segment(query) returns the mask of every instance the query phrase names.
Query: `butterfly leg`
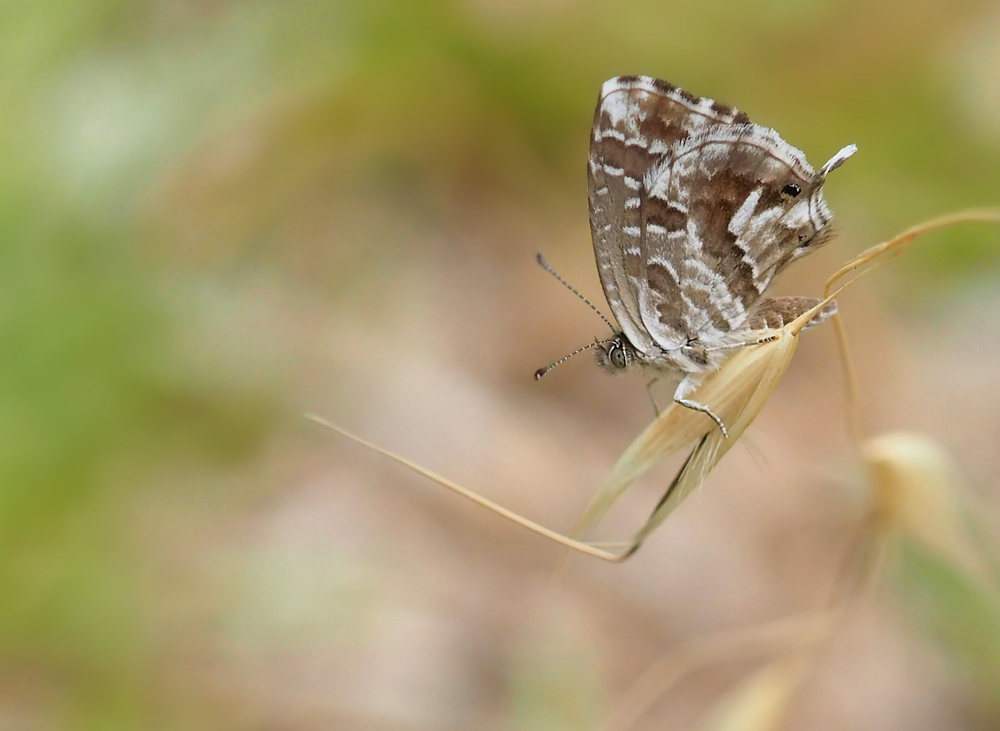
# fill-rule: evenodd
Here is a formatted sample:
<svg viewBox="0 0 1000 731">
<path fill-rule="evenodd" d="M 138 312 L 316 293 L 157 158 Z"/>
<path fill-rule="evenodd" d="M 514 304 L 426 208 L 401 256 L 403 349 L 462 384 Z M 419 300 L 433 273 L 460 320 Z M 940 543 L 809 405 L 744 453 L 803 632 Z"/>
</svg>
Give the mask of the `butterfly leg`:
<svg viewBox="0 0 1000 731">
<path fill-rule="evenodd" d="M 728 431 L 721 418 L 714 413 L 708 406 L 692 401 L 687 398 L 701 383 L 703 376 L 702 374 L 687 374 L 681 381 L 674 394 L 674 401 L 680 405 L 693 410 L 698 411 L 707 415 L 714 420 L 720 429 L 724 437 L 728 438 Z"/>
<path fill-rule="evenodd" d="M 657 376 L 647 382 L 646 387 L 647 393 L 653 406 L 656 417 L 659 417 L 661 412 L 652 390 L 653 386 L 661 379 Z"/>
</svg>

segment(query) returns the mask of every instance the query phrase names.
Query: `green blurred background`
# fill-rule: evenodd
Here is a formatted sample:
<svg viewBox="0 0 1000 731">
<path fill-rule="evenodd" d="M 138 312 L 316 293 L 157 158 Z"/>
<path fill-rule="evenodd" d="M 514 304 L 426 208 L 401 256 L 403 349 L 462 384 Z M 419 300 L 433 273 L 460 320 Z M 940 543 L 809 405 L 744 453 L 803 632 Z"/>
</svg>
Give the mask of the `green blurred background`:
<svg viewBox="0 0 1000 731">
<path fill-rule="evenodd" d="M 584 175 L 588 132 L 600 83 L 617 74 L 649 74 L 738 107 L 804 150 L 815 166 L 852 141 L 860 151 L 826 186 L 843 235 L 782 279 L 780 291 L 812 295 L 841 260 L 915 222 L 949 210 L 1000 203 L 1000 5 L 979 0 L 671 3 L 574 0 L 388 0 L 329 2 L 6 0 L 0 13 L 0 728 L 597 729 L 636 675 L 673 643 L 699 633 L 769 619 L 821 603 L 862 510 L 864 491 L 845 431 L 842 383 L 831 333 L 812 334 L 751 439 L 627 566 L 574 562 L 557 587 L 548 582 L 559 552 L 302 420 L 302 411 L 318 411 L 556 527 L 567 529 L 618 454 L 651 417 L 641 381 L 608 379 L 583 358 L 534 384 L 532 371 L 602 332 L 595 317 L 533 265 L 536 250 L 593 299 L 601 301 L 590 247 Z M 967 227 L 932 238 L 843 300 L 872 426 L 924 429 L 952 449 L 986 516 L 997 515 L 1000 468 L 1000 243 L 995 229 Z M 949 577 L 921 563 L 896 599 L 881 597 L 859 608 L 794 714 L 792 728 L 936 729 L 993 727 L 1000 719 L 996 601 L 964 597 Z M 687 728 L 736 676 L 733 670 L 700 673 L 636 728 Z M 644 516 L 670 468 L 609 522 L 608 535 L 626 535 Z"/>
</svg>

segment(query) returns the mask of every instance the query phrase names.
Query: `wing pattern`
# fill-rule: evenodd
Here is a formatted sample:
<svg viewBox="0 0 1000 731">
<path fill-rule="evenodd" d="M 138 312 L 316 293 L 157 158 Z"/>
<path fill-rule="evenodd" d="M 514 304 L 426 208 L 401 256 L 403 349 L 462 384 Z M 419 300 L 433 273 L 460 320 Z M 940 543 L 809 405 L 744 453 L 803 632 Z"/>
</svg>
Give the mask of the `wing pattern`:
<svg viewBox="0 0 1000 731">
<path fill-rule="evenodd" d="M 708 99 L 700 99 L 666 83 L 646 77 L 620 77 L 604 83 L 595 113 L 588 172 L 591 227 L 599 274 L 612 312 L 640 360 L 654 366 L 676 367 L 681 359 L 676 353 L 691 346 L 717 347 L 740 341 L 749 329 L 753 306 L 781 270 L 793 260 L 817 248 L 828 236 L 832 216 L 821 191 L 826 174 L 854 152 L 848 147 L 815 173 L 802 152 L 783 141 L 775 131 L 751 123 L 746 114 Z"/>
<path fill-rule="evenodd" d="M 642 204 L 646 196 L 646 177 L 649 171 L 662 164 L 674 144 L 712 126 L 744 123 L 750 120 L 741 112 L 706 99 L 700 99 L 665 82 L 646 77 L 618 77 L 603 84 L 594 119 L 588 169 L 590 216 L 593 240 L 600 278 L 610 307 L 625 335 L 642 353 L 653 354 L 661 347 L 653 337 L 640 315 L 640 292 L 643 280 Z"/>
</svg>

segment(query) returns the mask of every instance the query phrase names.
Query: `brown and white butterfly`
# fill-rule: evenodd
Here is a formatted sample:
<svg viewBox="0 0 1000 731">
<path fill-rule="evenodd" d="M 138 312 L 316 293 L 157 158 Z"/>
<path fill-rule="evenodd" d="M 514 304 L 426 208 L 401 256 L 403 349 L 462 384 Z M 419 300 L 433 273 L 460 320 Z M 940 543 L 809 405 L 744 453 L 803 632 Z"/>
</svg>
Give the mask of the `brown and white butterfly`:
<svg viewBox="0 0 1000 731">
<path fill-rule="evenodd" d="M 752 123 L 745 113 L 649 77 L 624 76 L 611 79 L 602 86 L 593 124 L 588 165 L 590 223 L 599 274 L 608 303 L 619 326 L 612 338 L 597 343 L 599 362 L 614 373 L 638 367 L 682 377 L 673 397 L 679 404 L 709 414 L 726 434 L 725 424 L 707 407 L 688 399 L 706 374 L 719 367 L 730 350 L 767 340 L 767 330 L 778 328 L 817 304 L 817 300 L 798 297 L 760 299 L 770 283 L 789 263 L 814 251 L 830 238 L 832 215 L 821 190 L 828 174 L 856 152 L 854 144 L 843 148 L 816 173 L 801 151 L 785 142 L 774 130 Z M 836 312 L 833 302 L 813 322 L 819 322 Z"/>
</svg>

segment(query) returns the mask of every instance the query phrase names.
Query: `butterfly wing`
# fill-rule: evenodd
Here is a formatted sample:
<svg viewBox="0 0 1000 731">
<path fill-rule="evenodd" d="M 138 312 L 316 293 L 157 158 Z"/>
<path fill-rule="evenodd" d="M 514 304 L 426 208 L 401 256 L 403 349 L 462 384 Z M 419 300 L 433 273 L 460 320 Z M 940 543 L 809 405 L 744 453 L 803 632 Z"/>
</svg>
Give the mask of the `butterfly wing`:
<svg viewBox="0 0 1000 731">
<path fill-rule="evenodd" d="M 648 286 L 638 288 L 641 323 L 660 346 L 670 351 L 696 341 L 709 348 L 740 340 L 735 334 L 744 331 L 751 308 L 786 264 L 812 251 L 829 238 L 832 215 L 821 193 L 826 174 L 834 166 L 828 165 L 816 174 L 802 152 L 783 141 L 774 131 L 754 124 L 745 123 L 711 127 L 675 144 L 656 169 L 651 170 L 644 181 L 640 228 L 642 233 L 639 279 Z"/>
<path fill-rule="evenodd" d="M 661 337 L 654 337 L 642 312 L 643 292 L 647 287 L 643 246 L 643 201 L 647 199 L 646 185 L 653 171 L 661 169 L 671 149 L 693 135 L 719 125 L 730 125 L 750 122 L 745 114 L 707 99 L 700 99 L 665 82 L 647 77 L 617 77 L 603 84 L 596 110 L 591 139 L 588 173 L 590 217 L 593 241 L 600 279 L 610 307 L 624 334 L 637 349 L 648 355 L 660 352 L 662 328 L 656 325 Z"/>
</svg>

